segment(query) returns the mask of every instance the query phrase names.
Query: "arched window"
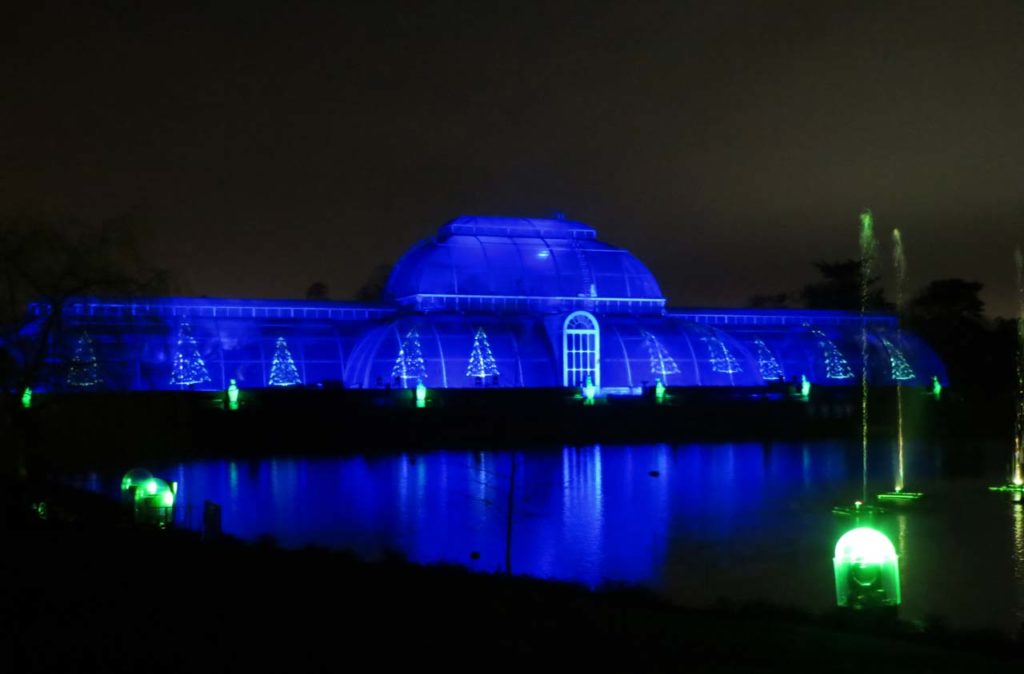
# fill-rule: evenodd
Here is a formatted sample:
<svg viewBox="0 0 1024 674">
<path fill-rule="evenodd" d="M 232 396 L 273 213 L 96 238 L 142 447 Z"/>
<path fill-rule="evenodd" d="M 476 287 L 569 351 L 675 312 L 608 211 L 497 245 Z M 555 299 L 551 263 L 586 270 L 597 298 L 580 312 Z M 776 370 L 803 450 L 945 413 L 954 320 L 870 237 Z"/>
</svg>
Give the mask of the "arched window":
<svg viewBox="0 0 1024 674">
<path fill-rule="evenodd" d="M 585 385 L 588 375 L 595 387 L 600 388 L 600 333 L 597 320 L 589 312 L 580 311 L 569 314 L 563 325 L 563 385 L 567 387 L 576 387 Z"/>
</svg>

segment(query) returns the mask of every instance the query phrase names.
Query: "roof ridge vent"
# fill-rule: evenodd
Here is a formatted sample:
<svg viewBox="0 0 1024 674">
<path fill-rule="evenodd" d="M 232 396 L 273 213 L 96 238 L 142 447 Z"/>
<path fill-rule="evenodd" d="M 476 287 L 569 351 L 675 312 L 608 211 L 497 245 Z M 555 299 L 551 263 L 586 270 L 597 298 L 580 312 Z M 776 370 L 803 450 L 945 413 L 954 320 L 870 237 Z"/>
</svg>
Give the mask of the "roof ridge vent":
<svg viewBox="0 0 1024 674">
<path fill-rule="evenodd" d="M 587 224 L 561 219 L 481 216 L 460 216 L 442 226 L 438 231 L 438 238 L 443 240 L 456 235 L 479 236 L 501 236 L 523 238 L 567 239 L 596 239 L 596 230 Z"/>
</svg>

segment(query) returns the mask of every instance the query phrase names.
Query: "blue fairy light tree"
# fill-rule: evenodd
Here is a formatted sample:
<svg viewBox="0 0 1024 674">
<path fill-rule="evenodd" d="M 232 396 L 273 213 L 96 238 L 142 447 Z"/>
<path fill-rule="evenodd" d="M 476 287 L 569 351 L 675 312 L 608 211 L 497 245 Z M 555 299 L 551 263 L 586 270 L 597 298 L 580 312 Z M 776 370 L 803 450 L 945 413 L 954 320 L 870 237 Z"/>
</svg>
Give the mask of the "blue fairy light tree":
<svg viewBox="0 0 1024 674">
<path fill-rule="evenodd" d="M 173 360 L 171 378 L 171 385 L 186 386 L 208 382 L 210 378 L 204 360 L 199 352 L 196 341 L 187 322 L 180 323 Z"/>
<path fill-rule="evenodd" d="M 891 371 L 891 378 L 895 381 L 905 381 L 915 379 L 916 375 L 900 349 L 886 338 L 882 336 L 881 340 L 889 356 Z"/>
<path fill-rule="evenodd" d="M 279 337 L 276 342 L 268 383 L 271 386 L 290 386 L 302 384 L 301 379 L 284 337 Z"/>
<path fill-rule="evenodd" d="M 665 382 L 668 374 L 678 374 L 680 371 L 674 359 L 668 352 L 662 343 L 651 333 L 647 331 L 642 332 L 648 350 L 651 374 L 658 380 Z"/>
<path fill-rule="evenodd" d="M 722 340 L 714 336 L 702 337 L 708 348 L 710 364 L 711 362 L 713 372 L 729 374 L 742 372 L 742 368 L 739 362 L 732 354 L 728 348 Z"/>
<path fill-rule="evenodd" d="M 830 379 L 849 379 L 854 377 L 853 373 L 846 359 L 831 340 L 821 331 L 816 329 L 811 331 L 818 338 L 818 344 L 823 354 L 826 373 L 826 377 Z"/>
<path fill-rule="evenodd" d="M 392 371 L 392 379 L 399 381 L 404 386 L 410 381 L 418 381 L 426 378 L 426 370 L 417 330 L 413 328 L 406 335 L 402 341 Z"/>
<path fill-rule="evenodd" d="M 779 381 L 784 379 L 784 373 L 782 368 L 778 361 L 763 340 L 756 338 L 754 342 L 757 348 L 758 363 L 763 381 Z"/>
<path fill-rule="evenodd" d="M 494 377 L 500 374 L 491 350 L 486 333 L 482 327 L 477 329 L 466 373 L 467 377 L 474 377 L 483 380 L 489 377 Z"/>
<path fill-rule="evenodd" d="M 87 332 L 82 332 L 77 338 L 71 358 L 67 378 L 67 385 L 78 387 L 92 387 L 102 383 L 98 365 L 92 341 Z"/>
</svg>

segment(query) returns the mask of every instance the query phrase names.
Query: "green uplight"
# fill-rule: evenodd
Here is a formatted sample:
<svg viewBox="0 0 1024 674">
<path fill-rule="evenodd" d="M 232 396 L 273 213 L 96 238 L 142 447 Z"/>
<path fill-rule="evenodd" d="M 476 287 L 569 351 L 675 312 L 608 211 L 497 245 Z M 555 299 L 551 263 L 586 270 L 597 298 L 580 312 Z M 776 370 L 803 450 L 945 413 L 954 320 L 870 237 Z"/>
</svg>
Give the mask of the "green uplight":
<svg viewBox="0 0 1024 674">
<path fill-rule="evenodd" d="M 427 389 L 420 378 L 419 380 L 418 378 L 415 390 L 415 400 L 417 408 L 424 408 L 427 400 Z"/>
<path fill-rule="evenodd" d="M 664 402 L 666 395 L 666 388 L 662 382 L 660 378 L 656 380 L 655 387 L 655 395 L 656 401 L 660 404 Z"/>
<path fill-rule="evenodd" d="M 585 405 L 593 405 L 596 397 L 596 389 L 590 376 L 588 375 L 582 390 Z"/>
<path fill-rule="evenodd" d="M 23 392 L 21 398 L 21 404 L 24 409 L 30 409 L 32 402 L 32 390 L 30 387 L 26 387 Z"/>
<path fill-rule="evenodd" d="M 833 562 L 836 586 L 837 606 L 857 610 L 898 606 L 901 602 L 898 561 L 898 557 L 892 543 L 884 534 L 870 527 L 858 527 L 844 534 L 837 542 Z"/>
<path fill-rule="evenodd" d="M 932 388 L 931 392 L 933 397 L 937 400 L 940 399 L 943 387 L 937 376 L 932 376 Z"/>
<path fill-rule="evenodd" d="M 812 386 L 810 382 L 805 375 L 801 375 L 801 382 L 800 395 L 803 400 L 808 400 L 810 396 Z"/>
<path fill-rule="evenodd" d="M 228 403 L 230 410 L 237 410 L 239 406 L 239 398 L 240 392 L 235 379 L 232 378 L 227 389 Z"/>
</svg>

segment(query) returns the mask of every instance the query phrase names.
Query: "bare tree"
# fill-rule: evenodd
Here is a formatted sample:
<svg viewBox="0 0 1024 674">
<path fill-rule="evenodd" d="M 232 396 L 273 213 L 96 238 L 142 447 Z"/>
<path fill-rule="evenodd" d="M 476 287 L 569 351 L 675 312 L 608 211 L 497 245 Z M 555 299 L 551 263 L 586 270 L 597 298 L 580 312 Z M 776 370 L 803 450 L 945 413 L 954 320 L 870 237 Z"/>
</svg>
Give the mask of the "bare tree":
<svg viewBox="0 0 1024 674">
<path fill-rule="evenodd" d="M 168 277 L 167 272 L 150 267 L 142 261 L 137 244 L 137 225 L 129 216 L 121 216 L 90 224 L 69 220 L 8 219 L 0 222 L 0 337 L 5 367 L 4 391 L 18 393 L 35 381 L 52 345 L 60 343 L 64 308 L 70 299 L 81 296 L 159 294 L 166 292 Z M 30 303 L 35 307 L 31 314 L 26 310 Z"/>
</svg>

